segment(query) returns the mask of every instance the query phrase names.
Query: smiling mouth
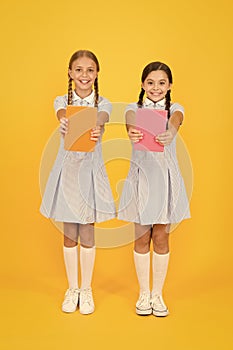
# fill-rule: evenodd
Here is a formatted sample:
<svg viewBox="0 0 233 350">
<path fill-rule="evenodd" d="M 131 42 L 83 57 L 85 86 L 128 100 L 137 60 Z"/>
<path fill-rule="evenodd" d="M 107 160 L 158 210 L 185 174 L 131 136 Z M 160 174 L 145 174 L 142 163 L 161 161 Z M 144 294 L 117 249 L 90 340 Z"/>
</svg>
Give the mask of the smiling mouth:
<svg viewBox="0 0 233 350">
<path fill-rule="evenodd" d="M 152 95 L 157 96 L 159 96 L 163 93 L 161 92 L 151 92 Z"/>
<path fill-rule="evenodd" d="M 79 80 L 83 85 L 84 83 L 84 85 L 89 83 L 91 81 L 89 80 L 81 79 L 83 80 Z"/>
</svg>

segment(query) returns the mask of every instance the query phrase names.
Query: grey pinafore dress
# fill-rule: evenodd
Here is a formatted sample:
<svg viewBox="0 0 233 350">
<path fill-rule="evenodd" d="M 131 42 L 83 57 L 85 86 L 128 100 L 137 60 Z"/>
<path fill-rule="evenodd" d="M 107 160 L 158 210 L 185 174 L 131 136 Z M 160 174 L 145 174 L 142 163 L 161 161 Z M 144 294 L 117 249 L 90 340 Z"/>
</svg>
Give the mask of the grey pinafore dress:
<svg viewBox="0 0 233 350">
<path fill-rule="evenodd" d="M 173 224 L 178 223 L 183 220 L 190 217 L 189 204 L 182 176 L 181 175 L 176 154 L 176 136 L 170 145 L 164 147 L 164 152 L 156 152 L 136 150 L 132 147 L 132 153 L 129 172 L 124 184 L 119 206 L 118 219 L 143 225 L 162 224 Z M 165 109 L 165 105 L 164 100 L 155 104 L 146 98 L 143 107 L 146 108 Z M 171 114 L 178 110 L 183 113 L 183 107 L 174 102 L 169 109 Z M 126 111 L 130 110 L 137 111 L 137 104 L 134 103 L 127 106 Z"/>
<path fill-rule="evenodd" d="M 94 152 L 80 152 L 66 151 L 64 148 L 64 140 L 61 136 L 60 147 L 55 162 L 48 179 L 40 208 L 42 215 L 60 222 L 68 222 L 84 224 L 96 222 L 102 222 L 116 217 L 116 211 L 109 182 L 102 157 L 101 136 L 96 144 Z M 94 92 L 86 98 L 82 99 L 73 91 L 73 98 L 72 105 L 94 106 Z M 110 115 L 112 106 L 107 99 L 100 96 L 98 106 L 98 111 L 105 111 Z M 66 108 L 67 104 L 67 95 L 56 97 L 54 104 L 56 113 L 60 109 Z"/>
</svg>

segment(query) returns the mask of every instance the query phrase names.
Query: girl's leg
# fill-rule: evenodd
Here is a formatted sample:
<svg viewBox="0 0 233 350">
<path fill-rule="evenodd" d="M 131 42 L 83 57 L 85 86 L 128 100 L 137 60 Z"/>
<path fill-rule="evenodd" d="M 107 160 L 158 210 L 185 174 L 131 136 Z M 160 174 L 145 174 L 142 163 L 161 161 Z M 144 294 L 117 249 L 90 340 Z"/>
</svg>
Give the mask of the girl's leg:
<svg viewBox="0 0 233 350">
<path fill-rule="evenodd" d="M 80 224 L 74 223 L 64 223 L 64 259 L 68 283 L 70 289 L 77 288 L 78 288 L 78 252 L 77 248 L 78 234 L 78 225 Z"/>
<path fill-rule="evenodd" d="M 95 258 L 95 252 L 96 254 L 94 243 L 95 245 L 94 238 L 94 224 L 89 224 L 81 225 L 81 223 L 79 227 L 80 239 L 80 263 L 82 283 L 81 282 L 80 303 L 80 313 L 85 314 L 89 314 L 94 312 L 94 303 L 92 293 L 91 285 L 94 266 Z"/>
<path fill-rule="evenodd" d="M 64 245 L 63 249 L 65 266 L 68 283 L 68 290 L 66 291 L 65 298 L 62 305 L 62 310 L 65 312 L 74 312 L 77 307 L 79 295 L 78 284 L 78 252 L 77 248 L 78 234 L 78 223 L 64 223 Z"/>
<path fill-rule="evenodd" d="M 153 311 L 154 316 L 168 316 L 168 311 L 162 297 L 162 293 L 167 271 L 169 260 L 169 225 L 155 224 L 152 229 L 153 251 L 153 279 L 152 300 L 151 300 Z"/>
<path fill-rule="evenodd" d="M 151 229 L 150 225 L 142 225 L 135 223 L 135 232 L 134 255 L 134 259 L 136 271 L 140 288 L 140 293 L 147 292 L 147 294 L 150 290 L 149 282 L 150 268 L 150 249 L 151 233 Z"/>
<path fill-rule="evenodd" d="M 81 290 L 86 289 L 91 287 L 92 276 L 94 267 L 95 257 L 94 235 L 94 224 L 89 224 L 81 225 L 81 223 L 79 228 L 80 238 L 80 264 L 82 281 L 81 286 Z"/>
<path fill-rule="evenodd" d="M 151 225 L 145 225 L 135 224 L 135 233 L 134 256 L 134 262 L 140 289 L 140 293 L 139 298 L 136 304 L 136 313 L 140 315 L 147 315 L 151 314 L 152 310 L 150 304 L 150 287 L 149 283 L 150 273 L 150 252 L 151 230 Z"/>
</svg>

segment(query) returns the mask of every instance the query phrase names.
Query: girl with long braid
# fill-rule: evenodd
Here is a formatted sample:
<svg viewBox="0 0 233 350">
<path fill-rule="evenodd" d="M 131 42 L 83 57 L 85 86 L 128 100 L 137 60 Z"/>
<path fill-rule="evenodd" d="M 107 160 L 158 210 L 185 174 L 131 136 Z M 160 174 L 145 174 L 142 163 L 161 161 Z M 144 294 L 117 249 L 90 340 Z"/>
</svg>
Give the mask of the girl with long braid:
<svg viewBox="0 0 233 350">
<path fill-rule="evenodd" d="M 68 286 L 62 306 L 62 311 L 69 313 L 73 312 L 79 307 L 80 314 L 91 314 L 94 310 L 94 305 L 91 284 L 95 258 L 94 223 L 108 220 L 116 217 L 114 202 L 102 157 L 101 139 L 104 131 L 104 125 L 109 119 L 112 107 L 108 100 L 99 96 L 98 87 L 98 81 L 99 63 L 96 57 L 92 52 L 85 50 L 79 50 L 73 54 L 70 59 L 68 71 L 68 95 L 58 96 L 55 100 L 54 105 L 57 117 L 60 122 L 61 142 L 57 157 L 47 183 L 41 206 L 41 213 L 45 216 L 64 223 L 64 248 L 63 246 L 65 268 L 68 282 Z M 66 112 L 67 105 L 97 107 L 97 124 L 90 134 L 90 139 L 96 142 L 94 152 L 80 152 L 68 151 L 64 149 L 64 136 L 69 127 Z M 79 290 L 78 281 L 78 238 L 80 238 L 80 255 L 81 287 Z M 72 87 L 74 82 L 74 91 Z M 94 92 L 92 89 L 94 84 Z"/>
<path fill-rule="evenodd" d="M 134 222 L 135 228 L 134 259 L 137 276 L 140 288 L 139 298 L 136 304 L 136 314 L 143 315 L 167 316 L 169 312 L 162 295 L 163 287 L 166 277 L 169 259 L 169 235 L 170 225 L 190 217 L 188 200 L 176 157 L 176 135 L 183 120 L 183 107 L 177 103 L 171 103 L 170 92 L 172 82 L 172 74 L 170 69 L 166 64 L 159 62 L 152 62 L 144 68 L 141 80 L 141 90 L 138 102 L 126 106 L 126 124 L 129 138 L 134 143 L 140 142 L 144 135 L 135 126 L 135 113 L 138 108 L 147 108 L 161 110 L 167 110 L 167 126 L 166 131 L 154 137 L 154 141 L 164 146 L 164 152 L 154 152 L 147 150 L 138 150 L 133 148 L 129 173 L 125 182 L 120 202 L 118 218 L 130 222 Z M 152 293 L 150 289 L 150 245 L 153 241 L 152 273 L 153 277 L 153 284 Z M 147 97 L 143 100 L 145 93 Z"/>
</svg>

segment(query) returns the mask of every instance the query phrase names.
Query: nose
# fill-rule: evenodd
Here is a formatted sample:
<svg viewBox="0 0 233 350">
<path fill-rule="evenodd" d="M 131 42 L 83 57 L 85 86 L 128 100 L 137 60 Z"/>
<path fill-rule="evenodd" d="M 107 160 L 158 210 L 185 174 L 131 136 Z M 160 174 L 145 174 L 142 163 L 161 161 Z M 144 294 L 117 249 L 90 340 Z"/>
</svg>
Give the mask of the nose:
<svg viewBox="0 0 233 350">
<path fill-rule="evenodd" d="M 88 76 L 87 75 L 87 71 L 85 70 L 83 70 L 82 75 L 84 77 Z"/>
</svg>

